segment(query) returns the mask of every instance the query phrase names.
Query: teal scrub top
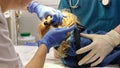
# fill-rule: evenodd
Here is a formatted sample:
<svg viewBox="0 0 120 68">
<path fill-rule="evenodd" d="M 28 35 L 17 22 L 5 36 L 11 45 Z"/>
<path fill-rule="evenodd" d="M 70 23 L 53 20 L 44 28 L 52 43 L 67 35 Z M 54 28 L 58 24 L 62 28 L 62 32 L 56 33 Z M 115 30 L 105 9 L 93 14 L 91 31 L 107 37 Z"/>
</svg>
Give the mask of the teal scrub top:
<svg viewBox="0 0 120 68">
<path fill-rule="evenodd" d="M 74 5 L 76 4 L 77 0 L 60 0 L 59 7 L 57 8 L 61 10 L 64 9 L 69 9 L 70 12 L 74 14 L 78 17 L 78 19 L 83 26 L 85 26 L 85 28 L 94 31 L 92 32 L 97 32 L 98 30 L 102 30 L 107 32 L 114 28 L 118 25 L 120 24 L 120 0 L 110 0 L 110 1 L 109 5 L 105 6 L 102 4 L 101 0 L 79 0 L 78 6 L 80 7 L 76 8 L 71 8 L 70 6 L 70 2 L 68 1 L 71 1 L 71 4 Z"/>
</svg>

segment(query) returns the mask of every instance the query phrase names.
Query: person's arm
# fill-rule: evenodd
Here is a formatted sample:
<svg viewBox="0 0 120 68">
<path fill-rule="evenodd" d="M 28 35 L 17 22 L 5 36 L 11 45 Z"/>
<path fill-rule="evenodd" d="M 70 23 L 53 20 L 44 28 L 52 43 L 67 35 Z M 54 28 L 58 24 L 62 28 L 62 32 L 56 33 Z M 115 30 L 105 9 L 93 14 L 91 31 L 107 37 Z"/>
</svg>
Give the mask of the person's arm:
<svg viewBox="0 0 120 68">
<path fill-rule="evenodd" d="M 44 63 L 46 56 L 47 52 L 47 48 L 45 44 L 40 44 L 40 45 L 36 53 L 32 59 L 25 67 L 26 68 L 43 68 Z"/>
<path fill-rule="evenodd" d="M 26 68 L 43 68 L 44 63 L 46 55 L 46 54 L 52 46 L 59 45 L 61 41 L 62 42 L 66 37 L 67 33 L 73 30 L 74 30 L 75 26 L 73 26 L 69 28 L 54 28 L 47 32 L 44 36 L 38 43 L 39 47 L 36 53 L 32 59 L 26 66 Z"/>
<path fill-rule="evenodd" d="M 45 6 L 41 4 L 37 1 L 35 1 L 33 0 L 28 6 L 28 11 L 32 13 L 36 13 L 39 19 L 42 20 L 45 18 L 48 18 L 46 17 L 51 16 L 51 22 L 55 25 L 59 24 L 57 23 L 62 23 L 63 13 L 62 15 L 61 11 L 58 10 L 51 7 Z"/>
<path fill-rule="evenodd" d="M 80 65 L 86 64 L 93 62 L 92 64 L 91 65 L 91 66 L 95 66 L 101 63 L 108 54 L 111 53 L 111 52 L 114 48 L 115 47 L 119 45 L 120 43 L 120 26 L 119 24 L 116 28 L 110 31 L 104 35 L 90 34 L 81 34 L 81 36 L 88 38 L 92 40 L 92 43 L 87 46 L 82 48 L 75 52 L 78 54 L 80 54 L 90 51 L 85 57 L 78 62 L 79 66 Z M 93 61 L 96 61 L 94 62 Z"/>
</svg>

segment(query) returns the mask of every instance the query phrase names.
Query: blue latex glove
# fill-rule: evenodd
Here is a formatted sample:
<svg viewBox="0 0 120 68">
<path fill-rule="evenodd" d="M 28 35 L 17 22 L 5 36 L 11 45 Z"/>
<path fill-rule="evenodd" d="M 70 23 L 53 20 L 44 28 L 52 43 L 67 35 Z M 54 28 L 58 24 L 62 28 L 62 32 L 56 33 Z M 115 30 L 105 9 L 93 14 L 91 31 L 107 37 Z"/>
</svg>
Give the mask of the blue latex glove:
<svg viewBox="0 0 120 68">
<path fill-rule="evenodd" d="M 60 11 L 50 7 L 44 6 L 39 3 L 36 1 L 32 1 L 28 7 L 28 11 L 32 13 L 33 13 L 33 12 L 37 14 L 37 16 L 41 19 L 39 20 L 43 20 L 43 19 L 48 17 L 46 16 L 51 16 L 52 18 L 51 17 L 51 22 L 55 22 L 52 24 L 57 25 L 58 23 L 62 23 L 62 19 L 63 15 Z"/>
<path fill-rule="evenodd" d="M 49 52 L 49 50 L 52 46 L 59 45 L 66 37 L 67 33 L 75 29 L 75 26 L 71 26 L 70 28 L 65 28 L 67 27 L 61 28 L 54 28 L 47 32 L 42 39 L 38 41 L 38 45 L 40 45 L 42 43 L 46 45 L 48 49 Z"/>
</svg>

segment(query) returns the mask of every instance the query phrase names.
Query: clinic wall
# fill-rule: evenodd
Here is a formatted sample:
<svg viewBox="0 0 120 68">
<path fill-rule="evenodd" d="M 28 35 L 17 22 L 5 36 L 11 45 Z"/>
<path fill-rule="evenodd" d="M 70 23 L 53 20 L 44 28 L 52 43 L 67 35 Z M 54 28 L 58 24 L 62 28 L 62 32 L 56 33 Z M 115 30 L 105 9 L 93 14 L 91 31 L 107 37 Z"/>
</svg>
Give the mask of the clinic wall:
<svg viewBox="0 0 120 68">
<path fill-rule="evenodd" d="M 57 8 L 58 5 L 60 0 L 38 0 L 41 4 L 52 7 Z"/>
<path fill-rule="evenodd" d="M 30 32 L 32 35 L 36 37 L 36 41 L 38 38 L 38 25 L 40 21 L 35 14 L 28 13 L 28 11 L 22 11 L 22 13 L 19 19 L 18 20 L 18 21 L 20 25 L 19 31 L 18 34 L 19 37 L 20 33 L 26 32 Z"/>
<path fill-rule="evenodd" d="M 18 21 L 20 24 L 19 34 L 18 32 L 19 36 L 21 32 L 29 32 L 34 36 L 36 37 L 36 42 L 39 38 L 37 37 L 39 37 L 38 32 L 38 25 L 40 21 L 37 16 L 36 14 L 32 13 L 32 14 L 27 11 L 21 11 L 22 13 L 19 19 L 18 20 Z M 39 0 L 40 3 L 45 5 L 48 6 L 55 8 L 57 8 L 59 1 L 60 0 Z"/>
</svg>

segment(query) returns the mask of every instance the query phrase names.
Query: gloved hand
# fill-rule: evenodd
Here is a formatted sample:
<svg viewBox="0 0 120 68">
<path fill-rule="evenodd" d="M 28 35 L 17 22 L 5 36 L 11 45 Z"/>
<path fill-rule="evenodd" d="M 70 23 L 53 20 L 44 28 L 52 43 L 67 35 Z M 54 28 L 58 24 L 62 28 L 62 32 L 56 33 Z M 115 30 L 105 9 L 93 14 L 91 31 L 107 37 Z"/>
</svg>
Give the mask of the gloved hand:
<svg viewBox="0 0 120 68">
<path fill-rule="evenodd" d="M 115 47 L 119 44 L 120 44 L 120 35 L 116 32 L 113 30 L 104 35 L 90 34 L 81 34 L 81 36 L 91 39 L 93 42 L 89 45 L 76 51 L 77 54 L 81 54 L 86 52 L 89 51 L 90 51 L 84 58 L 80 60 L 78 64 L 80 65 L 85 64 L 89 64 L 87 63 L 94 62 L 90 65 L 93 66 L 95 66 L 102 62 L 103 60 L 113 49 Z"/>
<path fill-rule="evenodd" d="M 48 17 L 46 16 L 51 16 L 52 18 L 51 19 L 51 23 L 52 21 L 54 25 L 57 25 L 58 23 L 62 23 L 62 19 L 63 15 L 60 11 L 50 7 L 44 6 L 40 4 L 36 1 L 32 1 L 29 5 L 28 7 L 28 11 L 32 13 L 33 13 L 33 12 L 37 14 L 37 16 L 41 19 L 39 20 L 43 20 L 43 19 Z"/>
<path fill-rule="evenodd" d="M 47 32 L 41 40 L 39 40 L 38 44 L 39 46 L 42 42 L 43 43 L 47 46 L 48 50 L 49 52 L 49 50 L 52 46 L 59 45 L 66 37 L 67 33 L 75 29 L 75 26 L 71 26 L 70 28 L 65 28 L 67 27 L 61 28 L 54 28 Z"/>
</svg>

